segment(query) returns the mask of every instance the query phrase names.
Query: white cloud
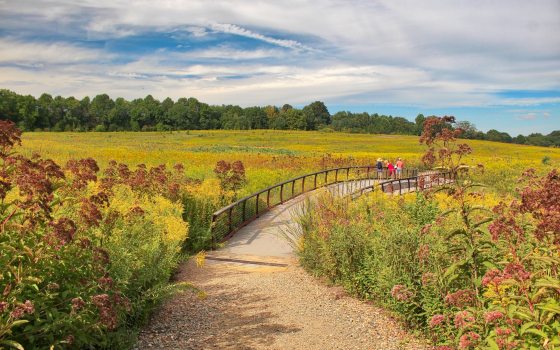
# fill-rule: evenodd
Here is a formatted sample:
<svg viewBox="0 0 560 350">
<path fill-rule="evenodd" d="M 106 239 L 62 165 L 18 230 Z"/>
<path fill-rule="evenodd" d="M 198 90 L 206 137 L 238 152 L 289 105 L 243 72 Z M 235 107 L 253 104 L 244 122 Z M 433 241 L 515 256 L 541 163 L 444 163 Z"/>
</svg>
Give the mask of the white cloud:
<svg viewBox="0 0 560 350">
<path fill-rule="evenodd" d="M 286 58 L 286 53 L 280 50 L 267 49 L 242 50 L 224 46 L 206 49 L 192 50 L 175 56 L 179 58 L 204 59 L 240 60 L 254 60 L 270 58 Z"/>
<path fill-rule="evenodd" d="M 1 51 L 0 58 L 0 63 L 6 63 L 39 67 L 51 64 L 72 64 L 82 62 L 86 62 L 106 60 L 113 56 L 100 50 L 85 48 L 65 43 L 60 43 L 24 42 L 7 38 L 0 38 L 0 47 Z"/>
<path fill-rule="evenodd" d="M 277 39 L 272 37 L 263 35 L 247 29 L 241 27 L 233 24 L 223 24 L 217 23 L 211 25 L 211 28 L 216 31 L 245 37 L 263 41 L 278 46 L 297 50 L 314 51 L 314 49 L 294 40 Z"/>
<path fill-rule="evenodd" d="M 304 103 L 318 99 L 329 99 L 338 103 L 385 103 L 436 106 L 490 106 L 495 105 L 530 106 L 546 103 L 558 102 L 558 98 L 501 98 L 495 93 L 504 90 L 560 90 L 560 3 L 556 0 L 544 0 L 537 3 L 520 0 L 499 0 L 490 2 L 454 1 L 327 0 L 319 1 L 287 0 L 283 1 L 199 0 L 134 1 L 132 5 L 128 0 L 84 0 L 78 3 L 68 0 L 20 0 L 0 3 L 0 27 L 20 33 L 20 29 L 56 32 L 60 25 L 65 35 L 88 39 L 113 39 L 157 31 L 183 35 L 194 40 L 209 40 L 219 32 L 253 39 L 274 46 L 270 48 L 235 47 L 221 42 L 217 45 L 174 52 L 168 50 L 144 54 L 140 57 L 107 56 L 106 51 L 90 49 L 62 42 L 52 44 L 24 41 L 20 38 L 0 38 L 0 65 L 18 64 L 18 68 L 1 67 L 0 86 L 26 92 L 89 95 L 107 91 L 114 96 L 136 97 L 151 93 L 157 96 L 194 96 L 211 103 L 238 103 L 246 105 L 273 103 Z"/>
<path fill-rule="evenodd" d="M 518 118 L 524 120 L 534 120 L 538 117 L 536 112 L 530 112 L 528 113 L 519 115 Z"/>
</svg>

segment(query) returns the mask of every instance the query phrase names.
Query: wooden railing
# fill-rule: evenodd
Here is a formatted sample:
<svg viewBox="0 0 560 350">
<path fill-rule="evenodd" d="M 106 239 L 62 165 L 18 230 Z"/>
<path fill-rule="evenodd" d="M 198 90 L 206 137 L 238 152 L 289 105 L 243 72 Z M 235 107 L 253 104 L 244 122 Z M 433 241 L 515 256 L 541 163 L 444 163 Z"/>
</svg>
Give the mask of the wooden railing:
<svg viewBox="0 0 560 350">
<path fill-rule="evenodd" d="M 386 180 L 395 177 L 385 168 L 379 173 L 375 166 L 351 166 L 349 167 L 333 168 L 304 175 L 279 183 L 245 197 L 215 212 L 212 217 L 211 233 L 213 246 L 218 242 L 228 239 L 238 230 L 272 208 L 309 191 L 341 182 L 370 179 Z M 402 178 L 417 176 L 417 169 L 403 169 Z"/>
</svg>

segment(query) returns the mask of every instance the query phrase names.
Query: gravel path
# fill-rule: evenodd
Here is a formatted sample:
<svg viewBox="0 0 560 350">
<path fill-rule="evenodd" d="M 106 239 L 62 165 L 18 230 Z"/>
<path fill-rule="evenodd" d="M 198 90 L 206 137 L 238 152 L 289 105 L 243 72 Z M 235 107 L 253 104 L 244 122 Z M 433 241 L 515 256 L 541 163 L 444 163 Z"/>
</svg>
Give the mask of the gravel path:
<svg viewBox="0 0 560 350">
<path fill-rule="evenodd" d="M 382 309 L 348 296 L 338 287 L 329 287 L 309 275 L 292 260 L 273 260 L 289 264 L 285 267 L 233 263 L 207 259 L 203 268 L 196 267 L 192 260 L 182 265 L 177 280 L 189 282 L 203 292 L 187 291 L 177 295 L 163 305 L 153 316 L 150 323 L 140 334 L 137 349 L 387 349 L 430 349 L 408 333 Z M 248 261 L 258 257 L 243 257 Z"/>
</svg>

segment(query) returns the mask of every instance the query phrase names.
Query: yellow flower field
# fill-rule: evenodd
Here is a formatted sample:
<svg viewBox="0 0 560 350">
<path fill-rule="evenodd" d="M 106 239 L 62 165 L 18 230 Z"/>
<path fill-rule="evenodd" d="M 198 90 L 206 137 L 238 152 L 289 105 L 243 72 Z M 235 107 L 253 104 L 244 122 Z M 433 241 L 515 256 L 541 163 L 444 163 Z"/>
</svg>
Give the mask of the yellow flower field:
<svg viewBox="0 0 560 350">
<path fill-rule="evenodd" d="M 213 178 L 213 168 L 219 160 L 233 161 L 241 160 L 246 167 L 248 183 L 242 192 L 247 193 L 300 174 L 343 163 L 362 164 L 373 164 L 378 157 L 394 160 L 397 156 L 403 158 L 408 166 L 417 166 L 424 148 L 419 144 L 417 136 L 383 135 L 267 130 L 239 131 L 214 130 L 210 131 L 155 132 L 141 133 L 128 132 L 108 133 L 24 133 L 22 153 L 29 155 L 35 151 L 62 164 L 73 158 L 93 157 L 103 167 L 112 159 L 132 165 L 143 163 L 150 166 L 161 164 L 172 165 L 179 162 L 185 165 L 187 175 L 200 179 Z M 504 184 L 504 179 L 512 180 L 521 174 L 523 170 L 532 167 L 543 171 L 560 165 L 560 149 L 480 141 L 465 140 L 473 149 L 472 155 L 464 161 L 468 164 L 484 164 L 486 171 L 483 181 L 502 190 L 509 190 L 515 185 L 510 182 Z"/>
</svg>

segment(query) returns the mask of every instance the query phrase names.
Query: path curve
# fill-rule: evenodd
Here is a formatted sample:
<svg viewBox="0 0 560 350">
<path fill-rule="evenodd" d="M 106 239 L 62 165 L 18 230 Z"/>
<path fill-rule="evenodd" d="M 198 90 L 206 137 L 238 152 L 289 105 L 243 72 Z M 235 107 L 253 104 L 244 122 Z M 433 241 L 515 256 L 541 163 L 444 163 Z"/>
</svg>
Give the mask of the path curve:
<svg viewBox="0 0 560 350">
<path fill-rule="evenodd" d="M 272 209 L 237 232 L 221 249 L 209 253 L 203 267 L 197 267 L 192 259 L 181 266 L 176 281 L 190 283 L 199 290 L 180 293 L 162 305 L 154 315 L 147 326 L 140 334 L 137 349 L 389 349 L 430 349 L 427 345 L 408 334 L 385 310 L 349 296 L 339 287 L 330 287 L 306 273 L 298 264 L 292 248 L 280 232 L 287 232 L 296 225 L 292 219 L 292 213 L 301 209 L 307 199 L 313 200 L 322 189 L 293 199 Z M 347 184 L 331 185 L 327 190 L 337 193 L 344 193 L 352 190 Z"/>
</svg>

